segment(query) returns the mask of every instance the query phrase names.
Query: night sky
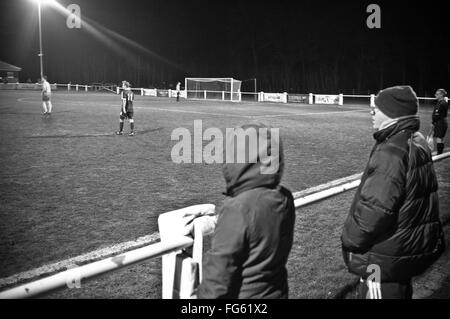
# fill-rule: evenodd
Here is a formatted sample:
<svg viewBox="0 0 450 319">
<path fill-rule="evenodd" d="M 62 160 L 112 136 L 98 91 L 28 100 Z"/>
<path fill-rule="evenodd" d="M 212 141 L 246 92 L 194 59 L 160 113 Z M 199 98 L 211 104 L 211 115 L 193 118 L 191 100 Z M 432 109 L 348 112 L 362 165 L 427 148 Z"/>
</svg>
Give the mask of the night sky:
<svg viewBox="0 0 450 319">
<path fill-rule="evenodd" d="M 103 39 L 93 36 L 85 27 L 70 30 L 66 25 L 66 17 L 50 6 L 44 6 L 42 12 L 44 72 L 52 83 L 118 83 L 126 78 L 135 87 L 153 87 L 168 88 L 187 77 L 233 77 L 240 80 L 257 78 L 258 91 L 302 93 L 350 93 L 360 94 L 375 93 L 381 88 L 399 84 L 411 84 L 419 95 L 432 95 L 437 87 L 450 88 L 450 13 L 448 1 L 340 1 L 223 1 L 101 0 L 57 0 L 65 7 L 73 2 L 81 6 L 81 17 L 101 33 Z M 1 19 L 0 26 L 1 49 L 0 60 L 22 67 L 20 82 L 25 82 L 28 78 L 35 82 L 39 76 L 37 4 L 30 0 L 0 0 Z M 381 29 L 368 29 L 366 8 L 371 2 L 381 6 Z M 242 91 L 254 91 L 253 81 L 243 81 Z"/>
</svg>

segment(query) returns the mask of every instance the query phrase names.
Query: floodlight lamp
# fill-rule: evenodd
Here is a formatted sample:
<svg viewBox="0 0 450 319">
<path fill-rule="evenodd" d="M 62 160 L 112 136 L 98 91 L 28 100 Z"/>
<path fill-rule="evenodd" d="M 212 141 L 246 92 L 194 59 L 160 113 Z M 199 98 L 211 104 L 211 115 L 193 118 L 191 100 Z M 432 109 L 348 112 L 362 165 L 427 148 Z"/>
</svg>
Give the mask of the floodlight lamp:
<svg viewBox="0 0 450 319">
<path fill-rule="evenodd" d="M 31 0 L 34 2 L 40 4 L 51 4 L 56 2 L 56 0 Z"/>
</svg>

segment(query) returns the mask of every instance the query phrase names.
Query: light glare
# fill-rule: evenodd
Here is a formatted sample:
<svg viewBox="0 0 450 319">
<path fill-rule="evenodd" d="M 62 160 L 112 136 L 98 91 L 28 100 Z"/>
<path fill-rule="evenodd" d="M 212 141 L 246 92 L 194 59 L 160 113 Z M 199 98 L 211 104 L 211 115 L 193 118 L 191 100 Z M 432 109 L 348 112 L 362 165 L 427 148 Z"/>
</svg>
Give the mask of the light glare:
<svg viewBox="0 0 450 319">
<path fill-rule="evenodd" d="M 31 0 L 34 2 L 40 4 L 52 4 L 56 2 L 56 0 Z"/>
</svg>

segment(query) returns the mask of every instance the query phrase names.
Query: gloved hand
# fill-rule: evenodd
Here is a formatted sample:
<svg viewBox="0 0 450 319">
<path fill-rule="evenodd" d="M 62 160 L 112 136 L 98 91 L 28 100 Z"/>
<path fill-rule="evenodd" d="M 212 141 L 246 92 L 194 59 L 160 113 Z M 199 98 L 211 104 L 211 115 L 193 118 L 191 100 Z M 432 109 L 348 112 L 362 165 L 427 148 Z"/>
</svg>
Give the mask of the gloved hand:
<svg viewBox="0 0 450 319">
<path fill-rule="evenodd" d="M 183 217 L 184 228 L 183 229 L 183 235 L 193 235 L 194 224 L 194 220 L 201 217 L 208 217 L 204 219 L 206 225 L 204 226 L 208 228 L 212 227 L 215 228 L 215 225 L 217 220 L 217 216 L 215 212 L 215 208 L 213 207 L 207 207 L 209 208 L 204 208 L 194 212 L 190 213 L 186 213 Z"/>
</svg>

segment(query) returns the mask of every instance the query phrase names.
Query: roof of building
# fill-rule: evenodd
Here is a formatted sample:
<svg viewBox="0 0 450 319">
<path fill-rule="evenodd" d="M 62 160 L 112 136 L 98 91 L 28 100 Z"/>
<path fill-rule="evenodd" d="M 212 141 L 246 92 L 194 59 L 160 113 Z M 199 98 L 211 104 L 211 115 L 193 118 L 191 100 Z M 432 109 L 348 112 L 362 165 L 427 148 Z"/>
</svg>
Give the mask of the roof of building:
<svg viewBox="0 0 450 319">
<path fill-rule="evenodd" d="M 0 61 L 0 71 L 18 72 L 22 70 L 21 68 L 10 64 L 3 61 Z"/>
</svg>

